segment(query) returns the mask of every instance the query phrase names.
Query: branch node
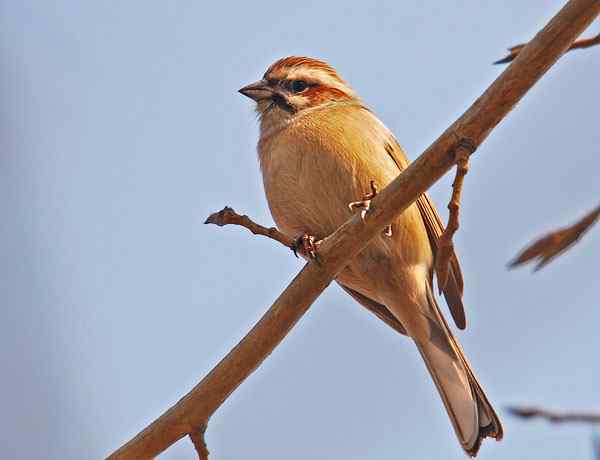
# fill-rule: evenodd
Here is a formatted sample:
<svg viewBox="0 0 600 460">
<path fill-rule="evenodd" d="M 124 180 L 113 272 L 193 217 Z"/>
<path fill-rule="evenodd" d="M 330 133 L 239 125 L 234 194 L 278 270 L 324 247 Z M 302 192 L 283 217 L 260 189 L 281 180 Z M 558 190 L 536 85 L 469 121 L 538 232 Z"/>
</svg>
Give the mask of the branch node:
<svg viewBox="0 0 600 460">
<path fill-rule="evenodd" d="M 199 460 L 208 460 L 209 454 L 205 440 L 205 432 L 207 428 L 207 424 L 202 424 L 197 428 L 192 430 L 189 434 L 189 436 L 193 444 L 198 455 Z"/>
</svg>

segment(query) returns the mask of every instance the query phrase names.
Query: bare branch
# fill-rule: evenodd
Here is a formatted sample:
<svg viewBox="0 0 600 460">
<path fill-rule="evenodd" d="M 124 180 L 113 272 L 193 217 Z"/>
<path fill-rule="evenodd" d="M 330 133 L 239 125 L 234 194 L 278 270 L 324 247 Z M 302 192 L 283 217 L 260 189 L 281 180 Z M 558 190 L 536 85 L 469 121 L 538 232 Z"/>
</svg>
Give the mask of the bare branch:
<svg viewBox="0 0 600 460">
<path fill-rule="evenodd" d="M 208 460 L 209 454 L 204 437 L 206 429 L 206 425 L 204 423 L 200 428 L 191 432 L 189 436 L 194 446 L 198 456 L 198 460 Z"/>
<path fill-rule="evenodd" d="M 278 242 L 291 249 L 295 249 L 295 240 L 279 231 L 275 227 L 268 228 L 258 224 L 253 221 L 246 215 L 238 215 L 233 208 L 226 206 L 221 211 L 213 213 L 205 220 L 204 224 L 214 224 L 219 226 L 232 225 L 236 225 L 244 227 L 251 231 L 254 234 L 268 237 Z"/>
<path fill-rule="evenodd" d="M 456 172 L 451 199 L 448 205 L 449 213 L 448 223 L 438 242 L 438 251 L 436 255 L 435 265 L 438 287 L 440 295 L 445 290 L 448 278 L 451 257 L 454 252 L 453 237 L 459 227 L 459 218 L 460 200 L 464 178 L 467 173 L 469 168 L 468 161 L 470 155 L 475 152 L 475 148 L 469 141 L 463 140 L 455 152 Z"/>
<path fill-rule="evenodd" d="M 321 264 L 309 261 L 254 327 L 218 365 L 183 398 L 131 440 L 111 455 L 108 459 L 147 459 L 155 457 L 175 442 L 209 421 L 210 417 L 235 389 L 250 375 L 281 341 L 338 273 L 390 223 L 454 165 L 454 152 L 458 146 L 458 139 L 469 138 L 478 146 L 524 95 L 544 74 L 600 12 L 600 0 L 571 0 L 522 51 L 518 57 L 496 80 L 477 101 L 416 160 L 373 199 L 368 219 L 364 221 L 355 214 L 334 233 L 322 241 L 319 249 Z"/>
<path fill-rule="evenodd" d="M 594 37 L 587 39 L 583 39 L 575 42 L 566 50 L 569 51 L 576 49 L 581 49 L 590 47 L 596 45 L 600 44 L 600 33 Z M 504 64 L 513 61 L 523 48 L 527 44 L 520 44 L 509 48 L 509 54 L 505 57 L 499 60 L 494 62 L 493 64 Z"/>
<path fill-rule="evenodd" d="M 561 423 L 574 422 L 592 424 L 600 424 L 600 414 L 596 413 L 575 413 L 571 412 L 559 413 L 536 407 L 509 407 L 508 410 L 511 414 L 521 418 L 529 419 L 534 418 L 540 418 L 545 419 L 553 423 Z"/>
<path fill-rule="evenodd" d="M 536 258 L 540 259 L 534 270 L 536 271 L 542 268 L 556 257 L 563 253 L 578 241 L 583 235 L 596 221 L 600 215 L 600 205 L 598 207 L 586 215 L 572 226 L 556 230 L 540 238 L 531 244 L 518 255 L 515 260 L 509 263 L 509 269 L 521 265 Z"/>
</svg>

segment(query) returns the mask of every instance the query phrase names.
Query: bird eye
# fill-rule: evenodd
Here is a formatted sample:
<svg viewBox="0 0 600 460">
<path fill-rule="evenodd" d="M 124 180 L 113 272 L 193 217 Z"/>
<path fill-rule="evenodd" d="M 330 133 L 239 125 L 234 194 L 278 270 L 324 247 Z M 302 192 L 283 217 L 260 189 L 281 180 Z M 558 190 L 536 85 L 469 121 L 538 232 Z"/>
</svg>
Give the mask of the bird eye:
<svg viewBox="0 0 600 460">
<path fill-rule="evenodd" d="M 299 93 L 307 89 L 309 85 L 306 81 L 302 80 L 293 80 L 290 85 L 290 87 L 291 91 L 295 93 Z"/>
</svg>

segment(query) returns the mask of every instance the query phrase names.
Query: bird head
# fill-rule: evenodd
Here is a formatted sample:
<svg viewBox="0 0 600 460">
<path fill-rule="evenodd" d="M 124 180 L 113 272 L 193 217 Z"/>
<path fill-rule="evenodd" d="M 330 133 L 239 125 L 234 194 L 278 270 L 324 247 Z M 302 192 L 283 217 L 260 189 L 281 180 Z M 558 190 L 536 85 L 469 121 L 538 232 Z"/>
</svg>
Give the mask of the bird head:
<svg viewBox="0 0 600 460">
<path fill-rule="evenodd" d="M 292 56 L 278 60 L 269 67 L 261 80 L 241 88 L 239 92 L 255 101 L 257 111 L 262 120 L 268 117 L 274 119 L 288 119 L 305 110 L 331 103 L 359 100 L 352 89 L 337 73 L 334 68 L 324 62 L 313 58 Z"/>
</svg>

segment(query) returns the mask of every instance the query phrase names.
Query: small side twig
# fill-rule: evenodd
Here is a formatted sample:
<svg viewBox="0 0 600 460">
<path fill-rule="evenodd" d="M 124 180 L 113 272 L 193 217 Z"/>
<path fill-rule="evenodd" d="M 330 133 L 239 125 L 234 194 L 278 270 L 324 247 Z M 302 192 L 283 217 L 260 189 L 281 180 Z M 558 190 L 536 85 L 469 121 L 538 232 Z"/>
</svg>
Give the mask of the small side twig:
<svg viewBox="0 0 600 460">
<path fill-rule="evenodd" d="M 600 33 L 595 36 L 588 39 L 584 39 L 576 41 L 569 47 L 567 51 L 570 51 L 576 49 L 588 48 L 589 47 L 600 44 Z M 508 48 L 509 54 L 505 57 L 493 63 L 495 65 L 508 63 L 514 60 L 520 52 L 526 45 L 526 44 L 519 44 L 515 46 Z"/>
<path fill-rule="evenodd" d="M 253 221 L 246 215 L 238 215 L 233 208 L 226 206 L 221 211 L 213 213 L 205 220 L 204 224 L 214 224 L 222 227 L 226 225 L 238 225 L 246 228 L 254 234 L 257 235 L 265 236 L 278 242 L 292 250 L 296 247 L 294 239 L 276 229 L 275 227 L 268 228 L 258 224 Z"/>
<path fill-rule="evenodd" d="M 435 269 L 437 276 L 438 287 L 440 294 L 444 291 L 448 280 L 450 261 L 454 248 L 452 239 L 459 227 L 459 218 L 460 200 L 464 178 L 469 169 L 468 160 L 470 155 L 474 152 L 476 148 L 472 142 L 467 140 L 462 140 L 454 152 L 456 164 L 456 174 L 455 179 L 452 185 L 453 189 L 451 199 L 448 205 L 449 213 L 448 223 L 438 241 L 438 251 L 436 255 L 435 265 Z"/>
<path fill-rule="evenodd" d="M 198 456 L 198 460 L 208 460 L 209 454 L 205 440 L 204 435 L 207 427 L 204 423 L 200 428 L 191 432 L 189 436 L 194 446 Z"/>
<path fill-rule="evenodd" d="M 594 413 L 559 413 L 536 407 L 509 407 L 508 410 L 511 414 L 525 419 L 536 418 L 541 418 L 549 421 L 553 423 L 558 423 L 575 422 L 591 424 L 600 424 L 600 414 Z"/>
<path fill-rule="evenodd" d="M 590 227 L 597 221 L 600 216 L 600 205 L 586 215 L 580 220 L 571 226 L 556 230 L 538 239 L 521 252 L 513 261 L 509 263 L 508 267 L 513 268 L 534 259 L 539 258 L 540 260 L 535 267 L 533 271 L 538 271 L 555 258 L 564 252 L 577 242 Z"/>
</svg>

